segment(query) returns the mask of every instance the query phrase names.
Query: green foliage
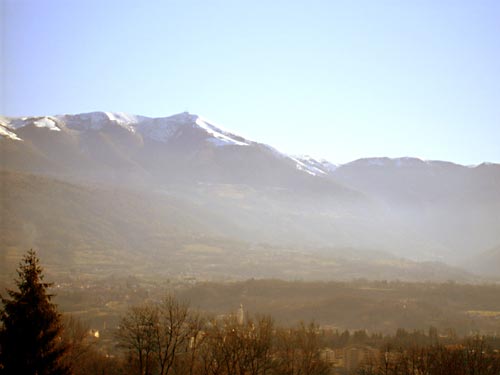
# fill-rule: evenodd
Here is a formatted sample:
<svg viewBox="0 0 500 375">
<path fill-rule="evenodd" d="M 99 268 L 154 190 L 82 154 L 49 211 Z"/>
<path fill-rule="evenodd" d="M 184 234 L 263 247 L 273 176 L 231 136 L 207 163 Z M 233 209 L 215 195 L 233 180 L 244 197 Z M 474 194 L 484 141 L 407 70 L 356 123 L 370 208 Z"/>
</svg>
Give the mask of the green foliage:
<svg viewBox="0 0 500 375">
<path fill-rule="evenodd" d="M 62 364 L 61 360 L 67 348 L 62 343 L 62 325 L 56 307 L 51 301 L 52 295 L 47 293 L 47 289 L 51 284 L 43 282 L 43 275 L 39 260 L 35 252 L 31 250 L 24 257 L 17 271 L 19 278 L 15 281 L 19 291 L 8 290 L 9 299 L 0 296 L 3 306 L 0 312 L 0 318 L 2 325 L 0 332 L 0 361 L 2 374 L 45 375 L 68 374 L 69 370 Z"/>
</svg>

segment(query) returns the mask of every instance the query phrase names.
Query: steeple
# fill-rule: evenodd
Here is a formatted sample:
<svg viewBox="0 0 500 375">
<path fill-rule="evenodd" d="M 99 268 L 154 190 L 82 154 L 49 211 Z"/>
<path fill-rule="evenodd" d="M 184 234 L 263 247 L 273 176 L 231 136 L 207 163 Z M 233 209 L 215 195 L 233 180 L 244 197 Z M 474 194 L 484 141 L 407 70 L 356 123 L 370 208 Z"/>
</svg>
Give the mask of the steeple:
<svg viewBox="0 0 500 375">
<path fill-rule="evenodd" d="M 237 321 L 239 325 L 243 325 L 244 321 L 244 311 L 243 306 L 241 303 L 237 314 Z"/>
</svg>

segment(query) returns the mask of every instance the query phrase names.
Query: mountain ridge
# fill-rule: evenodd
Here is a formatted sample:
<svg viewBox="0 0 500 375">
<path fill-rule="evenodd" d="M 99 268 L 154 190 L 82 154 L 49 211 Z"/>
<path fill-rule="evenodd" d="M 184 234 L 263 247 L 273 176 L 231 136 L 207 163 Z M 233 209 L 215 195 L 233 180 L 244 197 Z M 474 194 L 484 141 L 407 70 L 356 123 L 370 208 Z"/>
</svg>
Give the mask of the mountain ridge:
<svg viewBox="0 0 500 375">
<path fill-rule="evenodd" d="M 80 184 L 93 184 L 168 195 L 204 209 L 202 226 L 210 226 L 212 221 L 220 222 L 222 230 L 230 237 L 253 243 L 262 242 L 290 246 L 380 249 L 399 256 L 418 261 L 447 261 L 455 266 L 484 249 L 491 248 L 500 243 L 500 164 L 486 163 L 470 167 L 443 161 L 427 161 L 416 158 L 363 158 L 339 166 L 323 159 L 285 154 L 266 144 L 246 139 L 223 129 L 197 115 L 183 113 L 158 119 L 118 113 L 94 112 L 89 114 L 12 118 L 0 117 L 0 129 L 4 129 L 0 138 L 1 170 L 51 177 Z M 38 201 L 31 194 L 35 207 Z"/>
<path fill-rule="evenodd" d="M 87 130 L 101 130 L 106 121 L 114 123 L 133 133 L 138 131 L 143 135 L 159 141 L 166 141 L 168 137 L 168 132 L 176 129 L 167 129 L 179 120 L 182 125 L 195 124 L 217 139 L 214 143 L 221 146 L 229 144 L 242 146 L 250 144 L 268 145 L 261 142 L 252 141 L 228 131 L 199 115 L 183 112 L 164 117 L 153 117 L 122 112 L 95 111 L 86 113 L 72 114 L 64 114 L 44 116 L 30 116 L 16 117 L 0 116 L 0 138 L 15 140 L 21 140 L 16 133 L 16 130 L 30 125 L 55 131 L 61 131 L 59 125 L 82 131 Z M 306 154 L 296 155 L 289 154 L 278 151 L 273 147 L 269 146 L 277 152 L 296 161 L 298 169 L 314 175 L 315 173 L 326 174 L 342 166 L 352 164 L 364 164 L 368 166 L 381 166 L 389 164 L 400 167 L 407 166 L 414 166 L 420 163 L 430 164 L 449 163 L 459 166 L 473 168 L 483 165 L 500 165 L 500 163 L 486 161 L 473 165 L 466 165 L 449 161 L 420 159 L 416 157 L 406 156 L 390 158 L 386 157 L 362 157 L 346 163 L 335 163 L 326 159 L 312 157 Z M 164 131 L 163 135 L 160 130 Z"/>
</svg>

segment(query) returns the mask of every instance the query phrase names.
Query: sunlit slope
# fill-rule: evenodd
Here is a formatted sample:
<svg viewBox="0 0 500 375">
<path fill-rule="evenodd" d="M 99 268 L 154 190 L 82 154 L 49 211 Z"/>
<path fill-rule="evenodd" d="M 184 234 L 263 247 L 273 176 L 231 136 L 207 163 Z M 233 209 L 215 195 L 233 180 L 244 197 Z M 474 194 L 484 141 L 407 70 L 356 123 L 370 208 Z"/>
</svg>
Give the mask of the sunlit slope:
<svg viewBox="0 0 500 375">
<path fill-rule="evenodd" d="M 334 245 L 327 247 L 306 246 L 305 242 L 314 243 L 328 235 L 346 239 L 357 237 L 346 230 L 335 234 L 341 225 L 311 230 L 313 218 L 299 212 L 312 203 L 292 195 L 288 197 L 282 191 L 260 192 L 228 185 L 218 186 L 199 186 L 191 191 L 179 188 L 149 193 L 114 187 L 69 183 L 50 177 L 5 171 L 0 173 L 2 183 L 0 199 L 1 215 L 0 264 L 5 275 L 13 271 L 26 248 L 38 249 L 50 271 L 79 275 L 139 274 L 172 277 L 193 276 L 204 279 L 238 279 L 256 277 L 274 277 L 306 280 L 368 278 L 372 279 L 437 280 L 472 280 L 470 275 L 437 263 L 417 263 L 398 258 L 386 252 Z M 290 200 L 295 200 L 295 213 L 290 207 Z M 275 216 L 265 214 L 271 206 Z"/>
<path fill-rule="evenodd" d="M 131 207 L 130 216 L 125 206 L 118 216 L 123 222 L 142 220 L 156 222 L 155 215 L 166 215 L 171 208 L 162 209 L 165 202 L 175 206 L 179 213 L 169 216 L 169 223 L 178 231 L 225 238 L 252 244 L 267 243 L 273 246 L 294 246 L 306 249 L 317 247 L 340 247 L 370 250 L 382 250 L 398 256 L 420 261 L 442 261 L 456 264 L 500 243 L 500 164 L 490 164 L 468 167 L 446 162 L 421 160 L 414 158 L 368 158 L 341 165 L 308 157 L 289 156 L 268 145 L 250 140 L 227 131 L 196 115 L 185 113 L 162 118 L 154 118 L 106 112 L 95 112 L 86 114 L 19 118 L 0 118 L 1 169 L 41 175 L 80 186 L 96 186 L 103 194 L 101 207 L 114 204 L 106 191 L 129 191 L 136 196 L 141 213 L 136 215 Z M 152 244 L 150 229 L 131 231 L 141 239 L 135 248 Z M 97 245 L 102 237 L 91 230 L 86 237 Z M 34 199 L 33 208 L 48 198 Z M 154 246 L 162 251 L 163 241 Z M 90 202 L 81 202 L 82 207 L 87 207 Z M 148 201 L 154 209 L 143 206 Z M 54 207 L 69 203 L 57 202 Z M 127 247 L 136 242 L 127 240 Z"/>
</svg>

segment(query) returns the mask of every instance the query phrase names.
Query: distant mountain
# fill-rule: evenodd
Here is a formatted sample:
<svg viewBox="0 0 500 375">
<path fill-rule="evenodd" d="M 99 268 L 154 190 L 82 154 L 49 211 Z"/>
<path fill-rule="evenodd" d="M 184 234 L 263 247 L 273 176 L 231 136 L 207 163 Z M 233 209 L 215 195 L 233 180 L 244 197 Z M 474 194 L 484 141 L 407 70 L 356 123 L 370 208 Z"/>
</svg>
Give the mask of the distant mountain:
<svg viewBox="0 0 500 375">
<path fill-rule="evenodd" d="M 124 181 L 142 183 L 164 184 L 191 182 L 245 184 L 254 186 L 289 187 L 301 189 L 352 194 L 357 194 L 331 181 L 317 178 L 301 170 L 299 161 L 267 145 L 251 141 L 223 130 L 198 116 L 184 113 L 164 118 L 152 118 L 105 112 L 96 112 L 87 114 L 20 118 L 1 118 L 0 125 L 4 130 L 2 143 L 3 167 L 22 171 L 83 178 L 114 183 Z"/>
<path fill-rule="evenodd" d="M 315 176 L 328 175 L 332 173 L 337 169 L 339 165 L 331 162 L 325 159 L 316 159 L 310 156 L 306 155 L 299 155 L 301 156 L 292 157 L 296 164 L 297 169 L 304 171 L 310 174 Z"/>
<path fill-rule="evenodd" d="M 488 250 L 475 255 L 462 264 L 462 268 L 463 267 L 478 274 L 487 275 L 494 278 L 498 281 L 500 280 L 500 245 L 489 249 Z"/>
<path fill-rule="evenodd" d="M 425 161 L 415 158 L 373 158 L 361 159 L 341 166 L 332 173 L 336 181 L 366 194 L 378 200 L 412 231 L 425 234 L 427 239 L 449 250 L 440 253 L 448 258 L 458 254 L 464 255 L 494 246 L 500 239 L 500 165 L 486 163 L 473 167 L 467 167 L 449 162 L 437 161 Z"/>
<path fill-rule="evenodd" d="M 66 182 L 85 191 L 69 197 L 60 196 L 65 202 L 46 203 L 45 207 L 59 207 L 58 218 L 73 217 L 75 231 L 83 233 L 93 224 L 82 224 L 83 217 L 90 218 L 92 212 L 98 217 L 108 217 L 105 228 L 113 228 L 133 215 L 156 223 L 167 232 L 179 222 L 183 224 L 174 231 L 185 236 L 210 236 L 247 243 L 304 248 L 343 248 L 384 251 L 415 260 L 447 261 L 456 264 L 486 248 L 491 248 L 500 243 L 500 165 L 487 163 L 471 167 L 440 161 L 425 161 L 414 158 L 367 158 L 340 165 L 307 156 L 287 155 L 266 144 L 253 141 L 224 130 L 199 116 L 187 113 L 160 118 L 105 112 L 95 112 L 86 114 L 14 118 L 0 117 L 0 140 L 1 168 L 8 173 L 60 181 L 53 186 Z M 11 245 L 25 241 L 31 229 L 20 224 L 29 222 L 30 210 L 36 211 L 50 190 L 29 193 L 29 206 L 15 212 L 7 204 L 5 215 L 17 217 L 17 226 L 11 223 L 4 235 Z M 146 243 L 160 254 L 167 247 L 164 242 L 150 242 L 157 234 L 138 224 L 137 229 L 120 232 L 126 243 Z M 101 197 L 98 206 L 109 207 L 111 213 L 123 204 L 116 216 L 106 216 L 104 211 L 87 211 L 92 206 L 88 186 L 95 186 Z M 116 232 L 103 230 L 86 232 L 84 237 L 96 245 L 106 242 Z M 126 207 L 124 194 L 138 194 L 151 202 L 151 207 Z M 86 213 L 80 219 L 71 216 L 71 204 Z M 52 230 L 40 220 L 35 226 L 40 233 Z M 102 194 L 102 190 L 118 192 L 116 198 L 111 194 Z M 165 203 L 176 210 L 163 209 Z"/>
</svg>

